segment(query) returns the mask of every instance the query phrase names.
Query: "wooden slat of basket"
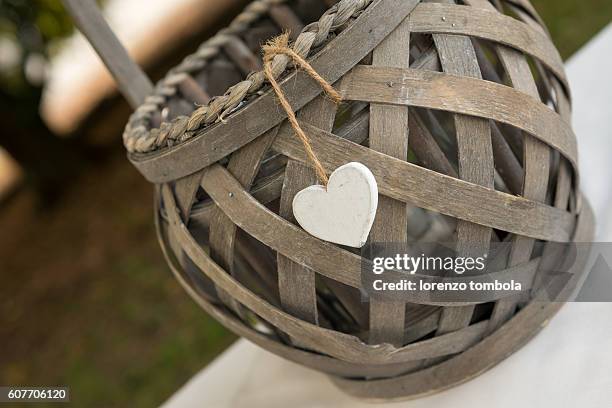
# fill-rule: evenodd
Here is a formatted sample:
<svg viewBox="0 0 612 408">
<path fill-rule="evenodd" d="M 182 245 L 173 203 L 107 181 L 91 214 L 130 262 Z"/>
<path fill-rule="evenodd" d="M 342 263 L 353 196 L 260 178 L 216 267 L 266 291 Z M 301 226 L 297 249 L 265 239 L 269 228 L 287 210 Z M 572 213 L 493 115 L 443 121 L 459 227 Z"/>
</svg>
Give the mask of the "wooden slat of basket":
<svg viewBox="0 0 612 408">
<path fill-rule="evenodd" d="M 370 104 L 370 148 L 401 160 L 407 160 L 408 148 L 409 117 L 408 107 L 374 104 Z M 386 342 L 399 346 L 403 344 L 405 317 L 405 306 L 404 302 L 379 301 L 371 297 L 370 301 L 369 336 L 369 342 L 375 344 Z M 382 195 L 379 198 L 376 217 L 370 233 L 370 241 L 375 242 L 390 242 L 405 243 L 407 239 L 407 204 Z M 410 55 L 410 38 L 409 21 L 407 17 L 373 52 L 372 61 L 372 66 L 379 66 L 408 67 Z"/>
<path fill-rule="evenodd" d="M 343 94 L 345 99 L 413 106 L 446 111 L 487 118 L 511 125 L 528 133 L 559 151 L 569 160 L 577 175 L 577 149 L 575 136 L 569 124 L 556 113 L 532 97 L 507 86 L 465 77 L 459 77 L 447 74 L 408 69 L 388 68 L 365 66 L 358 66 L 345 76 Z M 398 86 L 389 87 L 388 83 L 393 83 Z M 419 92 L 411 92 L 410 89 L 419 89 Z"/>
<path fill-rule="evenodd" d="M 559 167 L 557 183 L 557 189 L 555 193 L 555 207 L 566 210 L 571 203 L 572 187 L 572 176 L 570 167 L 566 160 L 561 157 Z M 571 108 L 569 100 L 561 85 L 557 79 L 553 77 L 552 83 L 555 93 L 555 103 L 557 111 L 560 115 L 567 123 L 571 123 Z M 575 208 L 570 211 L 576 211 Z"/>
<path fill-rule="evenodd" d="M 571 105 L 569 99 L 567 95 L 564 91 L 559 81 L 554 77 L 551 82 L 555 92 L 555 102 L 556 110 L 560 115 L 566 122 L 571 123 Z"/>
<path fill-rule="evenodd" d="M 457 172 L 446 156 L 423 120 L 422 115 L 417 111 L 413 110 L 411 115 L 409 115 L 409 126 L 410 130 L 409 145 L 414 152 L 418 160 L 422 166 L 445 175 L 453 177 L 457 177 Z M 437 71 L 441 70 L 438 56 L 435 47 L 431 47 L 417 58 L 410 67 L 414 69 Z"/>
<path fill-rule="evenodd" d="M 134 63 L 106 22 L 93 0 L 64 0 L 64 5 L 70 13 L 79 29 L 86 36 L 117 82 L 123 94 L 134 109 L 142 104 L 145 98 L 153 93 L 153 84 L 140 68 Z"/>
<path fill-rule="evenodd" d="M 485 119 L 455 114 L 454 119 L 457 142 L 459 166 L 459 177 L 464 180 L 490 188 L 494 186 L 494 172 L 493 153 L 489 121 Z M 435 34 L 433 36 L 441 63 L 444 72 L 456 75 L 482 79 L 480 69 L 470 37 Z M 457 244 L 456 249 L 458 256 L 469 256 L 475 258 L 488 252 L 492 232 L 491 228 L 460 220 L 457 224 Z M 457 330 L 469 325 L 474 310 L 473 306 L 443 308 L 437 331 L 437 335 Z M 473 159 L 478 156 L 478 160 Z"/>
<path fill-rule="evenodd" d="M 261 137 L 248 144 L 233 154 L 228 164 L 227 169 L 245 189 L 250 189 L 259 169 L 262 159 L 277 135 L 278 126 L 267 132 Z M 210 221 L 210 229 L 209 244 L 213 258 L 232 275 L 235 275 L 234 257 L 237 226 L 217 207 Z M 232 297 L 221 289 L 217 288 L 220 299 L 237 313 L 240 314 L 240 307 Z"/>
<path fill-rule="evenodd" d="M 278 278 L 279 290 L 283 307 L 290 313 L 314 324 L 318 324 L 317 301 L 314 272 L 292 261 L 279 252 L 277 257 L 278 269 Z M 317 177 L 312 167 L 290 159 L 285 169 L 285 180 L 281 194 L 279 215 L 291 222 L 295 222 L 292 209 L 293 198 L 301 190 L 316 183 Z M 336 110 L 335 104 L 325 96 L 319 96 L 303 108 L 298 114 L 298 121 L 311 123 L 320 128 L 331 131 L 334 121 Z"/>
<path fill-rule="evenodd" d="M 181 212 L 183 218 L 187 223 L 196 198 L 196 194 L 200 184 L 202 173 L 201 171 L 174 181 L 174 192 L 176 196 L 178 206 Z M 195 79 L 191 75 L 185 74 L 183 78 L 178 85 L 178 89 L 182 97 L 194 104 L 204 104 L 210 102 L 210 96 L 206 91 L 201 88 Z"/>
<path fill-rule="evenodd" d="M 537 201 L 544 202 L 546 195 L 550 163 L 550 151 L 547 145 L 524 133 L 523 152 L 523 158 L 524 176 L 523 187 L 521 192 L 524 197 Z M 538 90 L 529 66 L 523 54 L 509 47 L 502 45 L 496 45 L 495 48 L 513 87 L 531 96 L 535 99 L 539 99 Z M 497 302 L 494 308 L 489 329 L 493 331 L 514 314 L 519 297 L 516 296 Z M 530 259 L 533 250 L 534 240 L 523 236 L 515 236 L 508 266 L 516 265 Z M 471 0 L 467 2 L 473 7 L 488 10 L 492 9 L 491 3 L 483 0 Z"/>
<path fill-rule="evenodd" d="M 223 290 L 232 294 L 233 298 L 290 336 L 299 337 L 308 347 L 349 362 L 360 363 L 383 364 L 395 362 L 399 363 L 440 356 L 461 351 L 471 346 L 481 335 L 486 326 L 482 323 L 419 343 L 397 348 L 390 345 L 378 345 L 368 346 L 355 337 L 319 327 L 310 323 L 303 321 L 275 308 L 255 295 L 240 284 L 216 264 L 191 236 L 176 213 L 169 213 L 170 226 L 181 246 L 192 260 L 198 265 L 203 272 L 217 283 Z M 204 175 L 203 185 L 211 186 L 211 182 L 222 187 L 231 177 L 226 170 L 214 164 Z M 172 207 L 174 200 L 168 186 L 163 186 L 162 192 L 165 203 Z M 239 183 L 231 184 L 227 186 L 232 190 L 239 188 Z"/>
<path fill-rule="evenodd" d="M 295 316 L 318 325 L 318 317 L 315 275 L 313 271 L 298 264 L 278 252 L 277 256 L 278 284 L 283 309 Z M 285 176 L 281 193 L 279 215 L 288 220 L 295 223 L 292 210 L 292 201 L 295 194 L 307 186 L 317 183 L 316 175 L 308 165 L 290 159 L 285 168 Z"/>
<path fill-rule="evenodd" d="M 506 6 L 510 8 L 521 20 L 537 29 L 550 38 L 550 34 L 547 28 L 545 23 L 533 6 L 529 1 L 523 0 L 504 0 Z"/>
<path fill-rule="evenodd" d="M 357 255 L 325 242 L 318 240 L 259 204 L 253 197 L 243 190 L 241 186 L 225 169 L 215 166 L 214 175 L 218 181 L 214 183 L 212 175 L 204 176 L 202 184 L 220 207 L 224 208 L 225 214 L 240 228 L 265 245 L 308 268 L 316 270 L 322 275 L 356 288 L 361 288 L 361 270 L 362 262 L 367 262 Z M 540 259 L 535 259 L 529 262 L 516 267 L 481 276 L 451 277 L 439 278 L 426 275 L 407 275 L 397 271 L 388 271 L 386 275 L 389 282 L 413 281 L 436 282 L 486 282 L 493 278 L 507 281 L 514 280 L 522 285 L 528 291 Z M 429 305 L 448 305 L 455 299 L 452 292 L 439 293 L 436 299 L 432 299 L 426 293 L 405 293 L 406 301 Z M 512 292 L 497 291 L 473 302 L 464 302 L 464 305 L 492 301 L 508 295 Z M 292 242 L 300 242 L 293 246 Z"/>
<path fill-rule="evenodd" d="M 201 105 L 205 104 L 209 102 L 211 98 L 209 94 L 204 90 L 200 86 L 194 78 L 190 75 L 186 75 L 183 81 L 180 82 L 178 87 L 179 91 L 184 98 L 188 101 L 195 105 Z"/>
<path fill-rule="evenodd" d="M 262 66 L 261 61 L 255 56 L 244 42 L 238 36 L 232 36 L 228 43 L 224 46 L 224 50 L 231 60 L 235 63 L 242 73 L 245 76 L 252 72 L 261 70 Z"/>
<path fill-rule="evenodd" d="M 410 135 L 409 144 L 422 166 L 429 169 L 451 177 L 456 177 L 457 173 L 448 159 L 442 151 L 429 130 L 418 115 L 412 114 L 409 121 L 410 131 Z"/>
<path fill-rule="evenodd" d="M 214 317 L 239 335 L 245 337 L 276 354 L 312 368 L 344 377 L 354 377 L 356 373 L 361 373 L 365 377 L 395 376 L 401 373 L 403 365 L 376 365 L 354 364 L 288 347 L 271 339 L 267 336 L 259 333 L 237 321 L 233 316 L 213 306 L 196 292 L 188 282 L 183 269 L 176 266 L 168 254 L 167 240 L 162 239 L 161 243 L 172 270 L 182 285 L 198 304 Z M 442 372 L 453 367 L 462 367 L 464 362 L 470 361 L 472 355 L 477 356 L 478 365 L 474 366 L 473 360 L 467 367 L 465 373 L 474 375 L 496 363 L 517 348 L 532 335 L 530 331 L 532 327 L 536 328 L 544 321 L 550 318 L 554 311 L 540 314 L 531 326 L 527 327 L 524 323 L 540 312 L 533 305 L 521 313 L 522 319 L 513 320 L 504 326 L 504 333 L 499 333 L 485 345 L 476 347 L 470 355 L 462 358 L 459 366 L 457 366 L 455 359 L 436 370 Z M 462 373 L 455 370 L 445 371 L 456 373 L 451 377 L 444 375 L 437 377 L 435 381 L 425 384 L 418 383 L 415 391 L 422 392 L 420 386 L 432 392 L 438 391 L 464 380 Z M 584 232 L 585 228 L 592 225 L 592 220 L 586 220 L 591 213 L 587 209 L 581 218 L 577 232 L 576 239 L 589 240 L 589 234 Z M 387 384 L 380 394 L 391 397 L 404 391 L 407 383 L 400 378 L 390 393 L 388 388 L 391 384 Z M 354 382 L 350 381 L 350 387 L 346 390 L 354 394 L 372 396 L 361 381 Z M 163 225 L 158 213 L 156 224 L 163 239 Z M 495 352 L 486 352 L 491 345 L 495 345 Z M 507 334 L 511 334 L 512 338 L 507 341 L 502 341 Z M 165 204 L 173 211 L 172 202 Z M 577 270 L 581 269 L 581 263 L 577 264 Z M 429 372 L 423 377 L 431 378 Z M 362 388 L 360 393 L 355 387 Z"/>
<path fill-rule="evenodd" d="M 269 91 L 228 118 L 226 124 L 218 124 L 200 131 L 188 142 L 179 145 L 175 148 L 145 155 L 134 154 L 129 157 L 132 162 L 149 181 L 157 183 L 172 181 L 193 173 L 227 156 L 285 119 L 286 115 L 276 108 L 277 104 L 275 94 Z M 417 6 L 418 0 L 375 0 L 358 18 L 309 61 L 315 70 L 330 83 L 334 83 L 368 54 Z M 298 71 L 287 76 L 280 84 L 294 110 L 298 110 L 321 93 L 320 87 L 305 73 Z M 268 112 L 263 118 L 260 112 Z"/>
<path fill-rule="evenodd" d="M 280 26 L 283 31 L 289 32 L 291 38 L 293 41 L 302 30 L 304 26 L 302 22 L 299 17 L 295 14 L 291 8 L 285 4 L 280 4 L 271 8 L 269 12 L 270 16 L 276 24 Z"/>
<path fill-rule="evenodd" d="M 315 152 L 326 168 L 335 168 L 350 161 L 358 160 L 370 168 L 377 179 L 380 193 L 417 206 L 457 218 L 502 230 L 539 239 L 566 242 L 569 238 L 575 221 L 573 214 L 530 200 L 489 189 L 470 183 L 441 175 L 410 163 L 404 162 L 370 150 L 304 123 L 303 128 L 310 137 Z M 301 146 L 291 138 L 280 134 L 273 145 L 274 149 L 288 156 L 305 162 L 307 160 Z"/>
<path fill-rule="evenodd" d="M 468 6 L 427 3 L 422 3 L 416 7 L 410 18 L 412 31 L 420 33 L 443 34 L 456 34 L 486 39 L 500 44 L 504 44 L 537 58 L 553 72 L 562 83 L 566 89 L 568 88 L 562 60 L 557 50 L 549 39 L 540 31 L 532 28 L 528 25 L 513 18 L 494 11 L 482 10 Z"/>
<path fill-rule="evenodd" d="M 329 330 L 305 322 L 275 308 L 242 286 L 216 264 L 193 239 L 176 213 L 169 211 L 171 227 L 184 250 L 200 269 L 226 291 L 231 292 L 234 298 L 283 332 L 293 336 L 299 336 L 304 343 L 315 350 L 324 351 L 328 354 L 347 361 L 376 364 L 411 361 L 427 358 L 431 358 L 462 351 L 480 337 L 483 329 L 480 324 L 419 343 L 399 348 L 388 345 L 367 346 L 352 336 Z M 241 188 L 240 184 L 233 179 L 227 170 L 215 164 L 205 173 L 202 183 L 220 203 L 223 202 L 223 209 L 233 206 L 227 203 L 234 199 L 243 200 L 245 192 Z M 173 197 L 168 188 L 163 188 L 164 201 L 170 209 L 175 206 Z M 238 212 L 231 210 L 234 217 L 238 213 L 250 212 L 247 208 L 242 207 Z M 244 214 L 248 218 L 261 218 L 254 214 Z M 229 197 L 228 192 L 235 192 L 234 197 Z"/>
<path fill-rule="evenodd" d="M 352 121 L 348 122 L 337 130 L 339 136 L 355 143 L 360 144 L 368 138 L 369 134 L 368 130 L 369 115 L 366 111 L 359 115 Z M 255 198 L 263 204 L 268 204 L 272 201 L 280 197 L 280 193 L 284 179 L 284 171 L 277 172 L 260 185 L 254 186 L 252 193 Z M 211 201 L 200 205 L 194 209 L 191 215 L 191 219 L 197 222 L 208 225 L 214 205 Z M 285 122 L 279 130 L 279 134 L 284 135 L 289 138 L 293 131 Z"/>
<path fill-rule="evenodd" d="M 567 209 L 568 203 L 571 193 L 571 171 L 568 166 L 567 162 L 561 159 L 559 166 L 556 189 L 555 194 L 554 205 L 555 207 L 563 210 Z"/>
<path fill-rule="evenodd" d="M 517 145 L 522 145 L 522 137 L 519 141 L 520 132 L 502 132 L 498 123 L 494 121 L 491 121 L 493 151 L 495 167 L 498 172 L 511 193 L 519 195 L 522 191 L 523 177 L 523 171 L 522 166 L 517 157 L 512 149 L 511 142 Z M 473 42 L 484 79 L 498 83 L 504 82 L 497 72 L 493 64 L 486 55 L 482 45 L 477 42 Z M 512 139 L 513 135 L 517 137 Z"/>
<path fill-rule="evenodd" d="M 284 345 L 266 335 L 259 332 L 246 325 L 225 309 L 216 307 L 212 304 L 195 289 L 181 266 L 177 265 L 170 255 L 170 250 L 164 223 L 158 215 L 156 219 L 156 226 L 158 230 L 162 249 L 171 270 L 182 286 L 193 299 L 199 305 L 211 316 L 235 333 L 282 357 L 311 368 L 331 374 L 347 377 L 352 377 L 356 375 L 371 378 L 384 378 L 405 373 L 415 366 L 414 362 L 390 364 L 373 364 L 351 363 Z M 415 327 L 421 333 L 428 333 L 435 329 L 437 322 L 437 314 L 433 314 L 431 319 L 425 321 L 422 329 Z M 408 334 L 406 338 L 412 338 Z"/>
<path fill-rule="evenodd" d="M 202 172 L 198 172 L 178 180 L 175 182 L 174 191 L 176 198 L 178 207 L 184 220 L 187 221 L 190 215 L 196 196 L 197 191 L 200 185 L 202 174 Z"/>
<path fill-rule="evenodd" d="M 479 343 L 468 350 L 438 365 L 412 374 L 386 379 L 368 381 L 331 377 L 333 381 L 346 392 L 356 397 L 367 398 L 371 400 L 386 400 L 409 397 L 414 398 L 438 392 L 464 382 L 479 375 L 510 355 L 528 341 L 544 327 L 549 320 L 563 306 L 562 302 L 544 302 L 535 301 L 525 307 L 515 317 Z M 592 210 L 586 205 L 578 219 L 576 231 L 572 238 L 575 242 L 586 242 L 592 239 L 594 231 L 594 222 Z M 570 272 L 574 275 L 559 297 L 563 298 L 573 291 L 585 272 L 584 268 L 588 252 L 581 252 Z"/>
<path fill-rule="evenodd" d="M 496 122 L 491 121 L 492 138 L 493 152 L 496 171 L 500 174 L 510 193 L 519 195 L 522 190 L 523 170 L 521 165 L 504 136 L 500 129 L 500 126 Z"/>
<path fill-rule="evenodd" d="M 570 200 L 571 190 L 571 172 L 566 161 L 560 159 L 559 167 L 557 177 L 557 182 L 554 200 L 554 205 L 556 208 L 567 209 Z M 532 293 L 542 287 L 544 278 L 547 274 L 545 272 L 545 268 L 542 268 L 542 271 L 537 271 L 532 287 Z M 550 252 L 558 249 L 558 244 L 547 242 L 545 245 L 542 256 L 549 256 Z"/>
</svg>

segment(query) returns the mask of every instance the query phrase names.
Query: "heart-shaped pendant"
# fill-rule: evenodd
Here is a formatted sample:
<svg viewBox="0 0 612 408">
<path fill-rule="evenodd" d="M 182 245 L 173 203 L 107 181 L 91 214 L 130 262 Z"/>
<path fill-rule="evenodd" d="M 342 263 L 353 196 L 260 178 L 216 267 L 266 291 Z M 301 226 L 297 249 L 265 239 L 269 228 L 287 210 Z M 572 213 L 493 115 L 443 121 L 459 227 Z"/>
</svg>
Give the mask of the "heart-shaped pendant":
<svg viewBox="0 0 612 408">
<path fill-rule="evenodd" d="M 365 244 L 374 220 L 378 203 L 378 191 L 376 181 L 371 171 L 363 164 L 356 162 L 351 162 L 336 169 L 329 178 L 327 187 L 316 185 L 308 187 L 295 195 L 292 205 L 295 218 L 301 227 L 310 234 L 320 239 L 339 244 L 359 248 Z"/>
</svg>

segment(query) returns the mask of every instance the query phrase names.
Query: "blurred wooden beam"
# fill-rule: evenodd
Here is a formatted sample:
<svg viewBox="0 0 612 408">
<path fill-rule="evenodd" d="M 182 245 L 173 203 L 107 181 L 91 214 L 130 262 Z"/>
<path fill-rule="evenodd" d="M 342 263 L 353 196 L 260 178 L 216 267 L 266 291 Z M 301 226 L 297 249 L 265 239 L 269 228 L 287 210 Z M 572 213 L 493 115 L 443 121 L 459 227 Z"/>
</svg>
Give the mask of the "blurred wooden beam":
<svg viewBox="0 0 612 408">
<path fill-rule="evenodd" d="M 116 81 L 122 94 L 134 109 L 144 102 L 145 97 L 153 93 L 153 84 L 140 67 L 134 62 L 109 26 L 96 4 L 93 0 L 63 0 L 64 5 L 73 18 L 76 25 L 92 45 Z"/>
<path fill-rule="evenodd" d="M 250 0 L 106 0 L 103 14 L 106 20 L 134 61 L 147 72 L 158 75 L 177 62 L 182 53 L 193 52 L 201 40 L 226 24 L 228 19 L 240 11 Z M 96 141 L 107 140 L 107 135 L 121 132 L 116 123 L 124 124 L 126 114 L 123 108 L 112 99 L 117 94 L 117 83 L 81 35 L 77 33 L 66 41 L 61 50 L 52 58 L 40 108 L 40 114 L 49 128 L 58 135 L 67 135 L 80 130 L 84 125 L 96 127 L 86 129 Z M 97 113 L 103 114 L 108 120 L 97 117 Z M 94 123 L 88 120 L 94 118 Z"/>
</svg>

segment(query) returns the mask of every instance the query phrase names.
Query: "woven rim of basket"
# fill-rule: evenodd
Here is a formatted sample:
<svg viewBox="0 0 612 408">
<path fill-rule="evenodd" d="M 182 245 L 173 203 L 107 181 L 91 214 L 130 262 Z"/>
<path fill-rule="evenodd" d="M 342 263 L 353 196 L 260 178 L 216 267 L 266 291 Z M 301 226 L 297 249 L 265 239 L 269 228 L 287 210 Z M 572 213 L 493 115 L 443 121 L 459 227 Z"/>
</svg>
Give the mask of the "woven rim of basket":
<svg viewBox="0 0 612 408">
<path fill-rule="evenodd" d="M 219 122 L 242 107 L 247 97 L 260 93 L 267 81 L 263 71 L 251 73 L 246 79 L 230 87 L 223 95 L 212 98 L 208 104 L 199 107 L 189 116 L 179 116 L 169 122 L 163 122 L 159 128 L 152 128 L 152 117 L 161 110 L 168 98 L 176 94 L 178 86 L 188 74 L 202 69 L 210 59 L 219 54 L 222 47 L 229 42 L 234 35 L 244 32 L 273 6 L 287 2 L 289 0 L 257 0 L 250 4 L 226 27 L 201 45 L 196 52 L 188 56 L 178 65 L 170 70 L 167 75 L 156 84 L 154 94 L 146 98 L 144 103 L 132 114 L 123 134 L 124 145 L 129 153 L 148 153 L 160 149 L 177 145 L 190 139 L 200 130 Z M 326 11 L 319 20 L 304 27 L 292 45 L 292 49 L 305 59 L 314 50 L 340 31 L 367 8 L 374 0 L 342 0 Z M 276 55 L 272 63 L 272 69 L 276 79 L 292 67 L 290 59 L 285 55 Z"/>
</svg>

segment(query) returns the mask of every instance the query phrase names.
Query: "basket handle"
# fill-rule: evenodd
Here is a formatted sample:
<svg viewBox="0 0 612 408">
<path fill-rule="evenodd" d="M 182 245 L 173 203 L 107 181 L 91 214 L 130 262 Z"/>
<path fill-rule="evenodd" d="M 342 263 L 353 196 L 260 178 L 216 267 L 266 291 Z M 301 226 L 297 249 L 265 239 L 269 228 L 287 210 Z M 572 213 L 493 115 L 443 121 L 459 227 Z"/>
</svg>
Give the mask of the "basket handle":
<svg viewBox="0 0 612 408">
<path fill-rule="evenodd" d="M 141 68 L 131 58 L 110 27 L 103 17 L 97 5 L 94 0 L 63 0 L 63 4 L 73 19 L 77 27 L 88 40 L 116 81 L 120 91 L 127 100 L 132 108 L 135 109 L 144 102 L 145 98 L 153 93 L 153 84 Z"/>
</svg>

